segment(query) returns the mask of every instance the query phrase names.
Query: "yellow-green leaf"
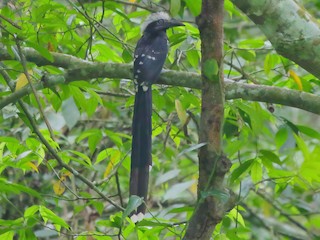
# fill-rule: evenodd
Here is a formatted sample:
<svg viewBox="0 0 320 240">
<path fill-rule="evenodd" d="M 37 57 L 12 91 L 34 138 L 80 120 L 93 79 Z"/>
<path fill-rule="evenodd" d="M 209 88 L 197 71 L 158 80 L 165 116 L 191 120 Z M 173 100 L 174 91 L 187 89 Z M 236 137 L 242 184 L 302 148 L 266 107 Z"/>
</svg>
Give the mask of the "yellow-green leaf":
<svg viewBox="0 0 320 240">
<path fill-rule="evenodd" d="M 28 162 L 27 165 L 32 168 L 35 172 L 39 173 L 38 168 L 34 163 L 30 162 Z"/>
<path fill-rule="evenodd" d="M 186 112 L 181 103 L 180 100 L 176 99 L 175 102 L 175 106 L 177 113 L 177 114 L 182 125 L 184 125 L 185 124 L 187 120 L 187 116 Z"/>
<path fill-rule="evenodd" d="M 17 79 L 17 81 L 15 91 L 18 91 L 19 90 L 28 84 L 28 80 L 25 74 L 26 73 L 22 73 L 22 75 L 21 73 Z M 33 73 L 33 71 L 32 70 L 28 70 L 29 75 L 32 75 Z"/>
<path fill-rule="evenodd" d="M 260 159 L 256 159 L 252 164 L 251 167 L 251 177 L 253 182 L 256 183 L 262 180 L 262 166 L 261 161 Z"/>
<path fill-rule="evenodd" d="M 65 192 L 65 187 L 62 182 L 63 181 L 60 180 L 56 181 L 53 185 L 53 189 L 56 195 L 60 196 L 61 195 Z"/>
<path fill-rule="evenodd" d="M 120 158 L 120 151 L 115 149 L 112 149 L 115 151 L 112 151 L 109 163 L 108 164 L 104 173 L 104 178 L 108 177 L 114 166 L 119 162 Z"/>
<path fill-rule="evenodd" d="M 288 72 L 288 75 L 294 80 L 297 85 L 299 90 L 303 90 L 303 87 L 302 82 L 300 78 L 296 73 L 294 70 L 290 69 Z"/>
</svg>

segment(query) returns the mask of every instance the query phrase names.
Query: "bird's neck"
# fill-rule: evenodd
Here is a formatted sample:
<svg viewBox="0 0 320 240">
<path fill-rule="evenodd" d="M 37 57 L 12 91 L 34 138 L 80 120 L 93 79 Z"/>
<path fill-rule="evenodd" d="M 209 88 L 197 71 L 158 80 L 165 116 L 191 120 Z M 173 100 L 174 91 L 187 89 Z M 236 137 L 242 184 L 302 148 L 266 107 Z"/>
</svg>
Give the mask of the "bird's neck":
<svg viewBox="0 0 320 240">
<path fill-rule="evenodd" d="M 145 36 L 151 38 L 156 37 L 160 37 L 158 36 L 163 37 L 167 37 L 166 34 L 166 30 L 161 30 L 163 31 L 145 31 L 144 34 Z"/>
</svg>

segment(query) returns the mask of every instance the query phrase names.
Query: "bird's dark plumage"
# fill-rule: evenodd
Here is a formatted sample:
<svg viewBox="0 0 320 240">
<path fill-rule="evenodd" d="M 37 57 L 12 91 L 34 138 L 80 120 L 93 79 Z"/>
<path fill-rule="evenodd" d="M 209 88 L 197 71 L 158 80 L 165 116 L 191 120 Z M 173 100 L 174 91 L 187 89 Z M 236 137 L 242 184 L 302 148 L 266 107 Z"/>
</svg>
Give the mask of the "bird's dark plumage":
<svg viewBox="0 0 320 240">
<path fill-rule="evenodd" d="M 152 123 L 151 119 L 152 113 L 152 94 L 151 85 L 158 79 L 168 52 L 168 41 L 166 31 L 168 28 L 176 26 L 183 26 L 183 24 L 173 19 L 170 19 L 167 14 L 162 12 L 153 14 L 148 18 L 143 26 L 143 35 L 138 42 L 134 54 L 134 67 L 133 72 L 137 91 L 135 96 L 133 122 L 132 125 L 132 146 L 131 163 L 130 186 L 130 195 L 136 195 L 143 198 L 146 202 L 148 189 L 149 168 L 152 164 L 152 158 L 151 154 L 152 144 L 151 140 L 152 132 Z M 146 208 L 145 203 L 138 208 L 137 213 L 144 213 Z"/>
</svg>

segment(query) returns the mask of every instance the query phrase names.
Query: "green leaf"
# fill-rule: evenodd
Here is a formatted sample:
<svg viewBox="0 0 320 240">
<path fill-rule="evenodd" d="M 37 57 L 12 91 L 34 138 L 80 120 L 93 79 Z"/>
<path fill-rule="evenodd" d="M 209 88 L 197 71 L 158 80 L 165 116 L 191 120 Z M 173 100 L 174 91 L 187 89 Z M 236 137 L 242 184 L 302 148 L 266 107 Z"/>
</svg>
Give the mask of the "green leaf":
<svg viewBox="0 0 320 240">
<path fill-rule="evenodd" d="M 125 48 L 122 53 L 122 57 L 124 61 L 124 62 L 128 63 L 132 61 L 132 54 Z"/>
<path fill-rule="evenodd" d="M 229 200 L 230 196 L 230 194 L 224 191 L 223 191 L 216 189 L 212 189 L 212 190 L 204 192 L 201 192 L 201 199 L 204 199 L 208 197 L 214 197 L 220 200 L 225 203 Z"/>
<path fill-rule="evenodd" d="M 295 134 L 299 134 L 299 130 L 298 128 L 294 123 L 283 117 L 281 117 L 285 123 Z"/>
<path fill-rule="evenodd" d="M 72 150 L 69 150 L 69 152 L 70 152 L 77 156 L 83 160 L 90 166 L 92 165 L 91 160 L 88 156 L 80 152 Z"/>
<path fill-rule="evenodd" d="M 136 224 L 139 226 L 145 226 L 154 227 L 158 226 L 167 227 L 171 227 L 172 225 L 172 223 L 166 223 L 158 221 L 153 221 L 145 219 L 144 219 Z"/>
<path fill-rule="evenodd" d="M 36 191 L 28 187 L 18 184 L 9 182 L 4 179 L 0 179 L 0 186 L 1 184 L 0 192 L 10 192 L 18 194 L 21 192 L 24 192 L 34 197 L 41 199 L 41 195 Z"/>
<path fill-rule="evenodd" d="M 201 0 L 184 0 L 184 1 L 192 14 L 195 16 L 201 15 L 200 14 L 201 10 L 202 2 Z"/>
<path fill-rule="evenodd" d="M 9 231 L 0 235 L 0 239 L 7 240 L 13 240 L 14 235 L 14 231 Z"/>
<path fill-rule="evenodd" d="M 256 55 L 255 51 L 251 50 L 241 50 L 237 51 L 237 54 L 243 58 L 244 59 L 250 62 L 251 60 L 251 62 L 256 60 Z"/>
<path fill-rule="evenodd" d="M 178 158 L 179 157 L 183 155 L 192 151 L 197 150 L 202 147 L 208 144 L 206 143 L 198 143 L 200 144 L 196 144 L 186 149 L 185 149 L 178 154 Z"/>
<path fill-rule="evenodd" d="M 280 149 L 280 148 L 286 141 L 288 137 L 288 130 L 284 127 L 282 128 L 280 128 L 276 134 L 275 139 L 275 143 L 278 149 Z"/>
<path fill-rule="evenodd" d="M 124 212 L 123 213 L 122 217 L 122 221 L 134 211 L 140 206 L 143 202 L 142 198 L 139 197 L 135 195 L 131 195 L 133 196 L 130 196 L 127 206 Z"/>
<path fill-rule="evenodd" d="M 39 237 L 37 234 L 37 238 L 32 229 L 33 228 L 27 228 L 25 227 L 19 231 L 19 238 L 17 239 L 22 240 L 35 240 L 39 239 Z M 32 225 L 32 226 L 36 225 L 36 223 Z M 58 234 L 54 234 L 55 236 Z M 48 237 L 48 235 L 45 236 Z"/>
<path fill-rule="evenodd" d="M 280 59 L 278 55 L 274 54 L 268 54 L 265 59 L 264 64 L 264 70 L 267 75 L 270 73 L 271 69 L 273 69 L 279 61 Z"/>
<path fill-rule="evenodd" d="M 24 217 L 27 218 L 32 216 L 39 210 L 39 206 L 38 205 L 34 205 L 26 209 L 24 213 Z"/>
<path fill-rule="evenodd" d="M 230 17 L 232 17 L 234 12 L 236 11 L 236 10 L 233 4 L 230 0 L 226 0 L 224 3 L 224 7 L 227 12 L 229 13 Z"/>
<path fill-rule="evenodd" d="M 118 147 L 120 148 L 123 145 L 121 137 L 119 136 L 120 135 L 114 132 L 109 130 L 105 130 L 105 132 L 108 138 L 110 138 L 117 146 Z"/>
<path fill-rule="evenodd" d="M 182 42 L 186 39 L 186 34 L 184 33 L 177 33 L 175 34 L 174 34 L 170 36 L 169 35 L 169 39 L 170 45 L 171 47 Z"/>
<path fill-rule="evenodd" d="M 173 208 L 173 209 L 168 212 L 170 213 L 179 213 L 188 212 L 190 213 L 194 211 L 194 207 L 190 207 L 189 206 L 185 207 L 181 207 Z"/>
<path fill-rule="evenodd" d="M 231 174 L 230 181 L 232 183 L 236 181 L 234 180 L 237 180 L 241 175 L 250 170 L 252 164 L 254 160 L 255 159 L 250 159 L 252 160 L 248 160 L 243 163 L 238 167 L 234 170 L 233 171 Z"/>
<path fill-rule="evenodd" d="M 308 160 L 310 155 L 309 149 L 308 148 L 306 144 L 302 138 L 295 134 L 294 133 L 294 137 L 298 146 L 298 147 L 302 152 L 305 159 L 306 160 Z"/>
<path fill-rule="evenodd" d="M 181 7 L 181 0 L 170 0 L 170 13 L 172 16 L 176 16 L 179 12 Z"/>
<path fill-rule="evenodd" d="M 86 112 L 88 116 L 89 117 L 90 117 L 95 113 L 98 106 L 98 101 L 94 96 L 90 96 L 87 100 L 88 106 L 91 106 L 86 108 Z"/>
<path fill-rule="evenodd" d="M 97 164 L 102 161 L 106 159 L 108 156 L 107 150 L 105 150 L 107 149 L 103 150 L 100 152 L 99 153 L 96 159 L 95 164 Z"/>
<path fill-rule="evenodd" d="M 30 41 L 26 41 L 26 45 L 34 49 L 38 52 L 45 58 L 51 62 L 55 61 L 54 60 L 53 56 L 52 55 L 47 48 L 43 47 L 39 44 L 34 43 Z"/>
<path fill-rule="evenodd" d="M 19 145 L 19 142 L 16 138 L 12 137 L 7 137 L 3 136 L 1 137 L 0 138 L 0 142 L 11 143 Z"/>
<path fill-rule="evenodd" d="M 264 46 L 264 40 L 260 39 L 246 39 L 244 40 L 243 40 L 238 43 L 238 47 L 241 48 L 260 48 Z"/>
<path fill-rule="evenodd" d="M 244 227 L 245 227 L 245 223 L 243 218 L 240 212 L 236 210 L 238 209 L 234 208 L 227 214 L 228 217 L 234 221 L 236 221 L 242 225 Z"/>
<path fill-rule="evenodd" d="M 90 201 L 90 204 L 94 206 L 94 207 L 100 215 L 101 215 L 104 209 L 104 205 L 102 201 Z"/>
<path fill-rule="evenodd" d="M 25 220 L 21 217 L 13 220 L 8 220 L 0 219 L 0 225 L 1 227 L 6 226 L 10 227 L 15 226 L 20 226 L 18 225 L 22 226 L 21 225 L 24 221 Z"/>
<path fill-rule="evenodd" d="M 208 79 L 213 80 L 218 80 L 218 76 L 219 68 L 217 61 L 214 59 L 209 59 L 205 61 L 203 68 L 204 74 Z"/>
<path fill-rule="evenodd" d="M 85 139 L 86 138 L 88 138 L 94 135 L 98 134 L 100 134 L 98 133 L 102 131 L 100 129 L 92 128 L 90 129 L 89 129 L 85 131 L 82 132 L 78 137 L 76 142 L 78 143 Z"/>
<path fill-rule="evenodd" d="M 99 148 L 99 144 L 101 140 L 103 137 L 102 133 L 101 131 L 97 131 L 96 134 L 92 135 L 88 137 L 88 142 L 91 155 L 92 154 L 93 154 L 95 150 L 96 150 L 98 146 Z"/>
<path fill-rule="evenodd" d="M 251 168 L 251 178 L 254 184 L 255 183 L 256 183 L 262 180 L 262 165 L 260 160 L 258 159 L 254 159 L 256 160 L 252 163 Z"/>
<path fill-rule="evenodd" d="M 67 229 L 70 229 L 70 227 L 63 219 L 58 216 L 52 211 L 44 206 L 40 205 L 42 206 L 39 206 L 39 210 L 40 214 L 46 224 L 48 220 L 52 221 L 52 223 L 59 225 Z"/>
<path fill-rule="evenodd" d="M 188 51 L 187 50 L 186 56 L 187 54 L 187 59 L 190 64 L 192 67 L 197 68 L 199 65 L 199 60 L 200 62 L 199 55 L 199 54 L 197 50 L 193 49 Z"/>
<path fill-rule="evenodd" d="M 296 126 L 299 130 L 302 133 L 310 137 L 315 138 L 320 140 L 320 133 L 317 131 L 309 127 L 300 125 L 296 125 Z"/>
<path fill-rule="evenodd" d="M 267 150 L 260 150 L 259 153 L 263 156 L 261 157 L 267 158 L 265 159 L 275 163 L 279 165 L 283 164 L 282 163 L 279 157 L 277 156 L 279 155 L 277 155 L 271 151 Z"/>
</svg>

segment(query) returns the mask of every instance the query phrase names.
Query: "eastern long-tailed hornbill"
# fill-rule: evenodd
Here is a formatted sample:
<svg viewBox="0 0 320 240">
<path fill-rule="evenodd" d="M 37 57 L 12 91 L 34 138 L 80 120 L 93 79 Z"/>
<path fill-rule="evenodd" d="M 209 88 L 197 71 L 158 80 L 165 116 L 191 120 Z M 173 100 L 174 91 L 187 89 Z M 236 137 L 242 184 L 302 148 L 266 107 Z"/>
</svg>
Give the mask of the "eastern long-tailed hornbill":
<svg viewBox="0 0 320 240">
<path fill-rule="evenodd" d="M 137 91 L 135 96 L 134 109 L 132 128 L 132 146 L 131 163 L 130 186 L 130 195 L 136 195 L 147 200 L 149 169 L 152 163 L 151 148 L 152 124 L 151 120 L 152 112 L 152 94 L 151 85 L 158 79 L 168 52 L 168 39 L 166 33 L 166 29 L 176 26 L 184 26 L 181 22 L 170 18 L 168 14 L 163 12 L 151 14 L 144 23 L 141 28 L 143 35 L 138 42 L 134 54 L 134 78 Z M 146 208 L 144 203 L 137 209 L 137 213 L 144 213 Z"/>
</svg>

